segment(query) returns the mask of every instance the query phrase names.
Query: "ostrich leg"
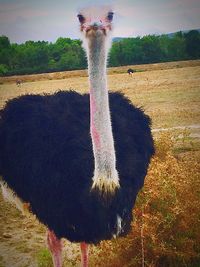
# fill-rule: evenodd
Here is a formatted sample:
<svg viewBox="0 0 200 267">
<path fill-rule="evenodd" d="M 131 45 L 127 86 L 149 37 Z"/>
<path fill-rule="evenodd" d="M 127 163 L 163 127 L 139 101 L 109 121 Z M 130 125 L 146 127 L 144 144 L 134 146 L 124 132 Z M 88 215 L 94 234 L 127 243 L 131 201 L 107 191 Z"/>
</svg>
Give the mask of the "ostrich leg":
<svg viewBox="0 0 200 267">
<path fill-rule="evenodd" d="M 61 240 L 57 238 L 53 231 L 48 230 L 47 235 L 47 244 L 52 256 L 54 267 L 61 267 L 62 265 L 62 245 Z"/>
<path fill-rule="evenodd" d="M 88 267 L 88 252 L 89 252 L 88 248 L 88 244 L 87 244 L 83 242 L 80 244 L 81 250 L 81 267 Z"/>
</svg>

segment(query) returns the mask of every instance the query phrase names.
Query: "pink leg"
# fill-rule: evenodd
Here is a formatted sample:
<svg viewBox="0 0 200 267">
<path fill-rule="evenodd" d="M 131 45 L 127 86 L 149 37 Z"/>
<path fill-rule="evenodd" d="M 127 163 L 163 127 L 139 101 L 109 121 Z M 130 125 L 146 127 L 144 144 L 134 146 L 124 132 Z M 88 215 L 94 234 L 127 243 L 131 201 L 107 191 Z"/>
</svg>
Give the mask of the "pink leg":
<svg viewBox="0 0 200 267">
<path fill-rule="evenodd" d="M 89 250 L 88 248 L 88 244 L 87 244 L 84 242 L 83 241 L 80 245 L 81 249 L 81 267 L 88 267 L 88 254 Z"/>
<path fill-rule="evenodd" d="M 61 240 L 57 238 L 53 231 L 48 230 L 47 235 L 47 244 L 50 251 L 51 252 L 53 261 L 54 267 L 62 267 L 62 245 Z"/>
</svg>

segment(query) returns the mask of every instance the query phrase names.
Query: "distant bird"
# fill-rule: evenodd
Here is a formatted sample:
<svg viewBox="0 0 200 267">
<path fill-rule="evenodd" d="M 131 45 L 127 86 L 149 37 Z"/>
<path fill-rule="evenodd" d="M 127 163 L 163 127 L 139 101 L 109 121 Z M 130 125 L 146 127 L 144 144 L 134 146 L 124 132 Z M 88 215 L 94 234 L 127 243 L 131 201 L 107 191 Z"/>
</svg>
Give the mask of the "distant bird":
<svg viewBox="0 0 200 267">
<path fill-rule="evenodd" d="M 130 68 L 127 70 L 127 73 L 132 76 L 133 73 L 136 72 L 136 71 Z"/>
<path fill-rule="evenodd" d="M 8 101 L 5 107 L 1 112 L 0 125 L 0 172 L 3 177 L 2 187 L 5 198 L 15 201 L 21 210 L 28 206 L 39 220 L 48 227 L 47 243 L 52 255 L 54 266 L 58 267 L 62 265 L 61 253 L 62 247 L 61 238 L 65 238 L 73 242 L 81 242 L 82 266 L 88 266 L 88 244 L 96 244 L 103 240 L 107 240 L 120 236 L 124 236 L 129 232 L 132 219 L 132 211 L 138 191 L 142 188 L 149 163 L 154 151 L 154 147 L 150 127 L 150 119 L 142 110 L 133 106 L 131 102 L 122 94 L 117 92 L 108 94 L 106 72 L 107 53 L 111 43 L 113 12 L 109 9 L 104 7 L 100 9 L 95 8 L 81 10 L 78 15 L 84 46 L 87 52 L 90 93 L 82 95 L 73 91 L 61 91 L 51 95 L 25 95 Z M 16 201 L 16 195 L 19 197 Z"/>
<path fill-rule="evenodd" d="M 19 88 L 21 86 L 22 82 L 21 80 L 16 80 L 16 84 Z"/>
</svg>

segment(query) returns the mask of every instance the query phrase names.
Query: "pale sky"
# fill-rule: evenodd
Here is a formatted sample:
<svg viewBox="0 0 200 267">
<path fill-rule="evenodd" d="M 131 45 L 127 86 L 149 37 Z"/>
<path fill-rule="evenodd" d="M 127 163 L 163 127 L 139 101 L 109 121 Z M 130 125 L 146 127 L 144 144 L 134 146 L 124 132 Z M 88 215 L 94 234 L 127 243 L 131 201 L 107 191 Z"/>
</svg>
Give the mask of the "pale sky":
<svg viewBox="0 0 200 267">
<path fill-rule="evenodd" d="M 156 34 L 176 32 L 181 30 L 200 29 L 200 0 L 93 0 L 95 1 L 87 0 L 0 0 L 0 35 L 4 35 L 8 36 L 11 42 L 21 43 L 30 40 L 43 40 L 53 42 L 59 37 L 68 37 L 76 39 L 80 37 L 78 27 L 78 23 L 76 15 L 79 8 L 84 6 L 100 4 L 112 4 L 115 13 L 114 22 L 114 37 L 129 37 L 142 36 L 148 34 Z"/>
</svg>

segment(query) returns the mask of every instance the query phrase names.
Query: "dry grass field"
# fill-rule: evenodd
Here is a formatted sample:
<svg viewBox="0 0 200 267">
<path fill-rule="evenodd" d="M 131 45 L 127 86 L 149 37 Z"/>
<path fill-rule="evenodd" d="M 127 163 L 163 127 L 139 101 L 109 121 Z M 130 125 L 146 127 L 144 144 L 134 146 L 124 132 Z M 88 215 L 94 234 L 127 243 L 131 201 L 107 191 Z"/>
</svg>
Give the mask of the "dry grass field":
<svg viewBox="0 0 200 267">
<path fill-rule="evenodd" d="M 200 239 L 199 235 L 200 219 L 197 208 L 199 203 L 195 196 L 200 196 L 200 192 L 195 191 L 199 184 L 200 142 L 200 60 L 179 62 L 134 66 L 130 66 L 138 71 L 131 77 L 125 72 L 129 67 L 112 68 L 108 70 L 108 82 L 110 91 L 120 91 L 130 98 L 135 105 L 142 106 L 145 111 L 152 119 L 152 127 L 157 146 L 157 153 L 151 165 L 144 191 L 141 194 L 136 209 L 136 219 L 134 223 L 133 233 L 124 241 L 115 241 L 101 244 L 101 247 L 91 247 L 91 267 L 101 267 L 142 266 L 142 260 L 146 266 L 198 266 L 196 262 L 200 263 L 200 247 L 196 245 Z M 4 202 L 0 193 L 0 267 L 51 267 L 52 263 L 49 254 L 45 248 L 45 228 L 31 215 L 25 218 L 13 207 L 9 204 Z M 72 89 L 82 93 L 88 92 L 88 83 L 86 70 L 59 73 L 0 78 L 0 108 L 2 108 L 7 100 L 23 94 L 35 94 L 52 93 L 58 90 L 67 90 Z M 188 243 L 184 240 L 188 246 L 183 247 L 183 240 L 172 245 L 175 247 L 173 257 L 176 263 L 178 255 L 183 261 L 176 265 L 172 261 L 170 265 L 167 257 L 172 254 L 172 250 L 165 246 L 167 242 L 158 243 L 162 238 L 161 233 L 163 233 L 163 240 L 171 235 L 175 239 L 174 229 L 179 229 L 174 220 L 180 215 L 177 209 L 181 209 L 182 205 L 187 206 L 182 198 L 187 190 L 194 190 L 195 194 L 189 197 L 195 206 L 188 206 L 181 214 L 187 214 L 191 210 L 192 225 L 197 224 L 194 231 L 187 236 Z M 157 193 L 158 188 L 163 187 L 176 188 L 176 207 L 171 204 L 162 206 L 166 213 L 172 217 L 167 216 L 166 223 L 162 229 L 155 228 L 158 219 L 163 220 L 157 212 L 158 207 L 151 211 L 152 203 L 156 204 L 155 199 L 163 198 L 170 199 L 171 195 L 167 195 L 161 188 Z M 80 257 L 78 246 L 65 241 L 64 267 L 79 266 Z M 141 251 L 139 238 L 143 242 L 141 256 L 135 257 L 131 249 L 132 242 L 137 247 L 136 251 Z M 184 215 L 182 219 L 184 223 L 183 231 L 187 231 L 191 226 Z M 148 239 L 156 247 L 153 251 L 146 245 L 145 251 L 145 243 Z M 110 251 L 105 262 L 100 261 L 106 251 Z M 146 214 L 139 212 L 141 207 L 146 207 Z M 22 85 L 16 86 L 16 79 L 22 80 Z M 191 184 L 183 180 L 189 178 L 192 171 Z M 177 178 L 177 183 L 173 184 L 169 177 L 173 177 L 173 183 Z M 145 229 L 140 228 L 145 219 Z M 128 246 L 123 253 L 121 247 Z M 165 176 L 167 185 L 162 183 Z M 183 254 L 184 249 L 190 252 Z M 182 179 L 184 187 L 180 186 Z M 165 226 L 170 224 L 171 228 Z M 126 262 L 122 261 L 127 258 Z M 152 255 L 149 255 L 150 250 Z"/>
</svg>

